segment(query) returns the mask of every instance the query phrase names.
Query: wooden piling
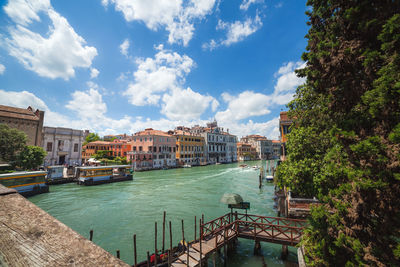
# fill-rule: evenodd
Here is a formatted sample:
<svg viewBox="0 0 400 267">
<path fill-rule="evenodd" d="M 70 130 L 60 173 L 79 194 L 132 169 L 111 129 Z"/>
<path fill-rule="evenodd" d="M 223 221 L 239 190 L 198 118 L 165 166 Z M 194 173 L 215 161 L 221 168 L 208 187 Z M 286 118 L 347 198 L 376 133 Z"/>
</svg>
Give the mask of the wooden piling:
<svg viewBox="0 0 400 267">
<path fill-rule="evenodd" d="M 200 259 L 199 264 L 200 262 L 200 267 L 202 267 L 202 229 L 201 224 L 202 226 L 202 221 L 200 218 L 199 229 L 199 242 L 200 240 L 199 247 Z"/>
<path fill-rule="evenodd" d="M 182 218 L 181 222 L 182 226 L 182 240 L 184 247 L 185 245 L 184 230 L 184 222 Z M 189 266 L 189 247 L 188 242 L 186 242 L 187 254 L 187 266 Z"/>
<path fill-rule="evenodd" d="M 288 246 L 286 245 L 282 245 L 281 259 L 284 260 L 286 260 L 288 256 Z"/>
<path fill-rule="evenodd" d="M 147 267 L 150 267 L 150 258 L 149 251 L 147 251 Z"/>
<path fill-rule="evenodd" d="M 90 230 L 90 236 L 89 240 L 92 241 L 93 237 L 93 230 Z"/>
<path fill-rule="evenodd" d="M 169 221 L 169 225 L 170 237 L 170 251 L 172 251 L 172 232 L 171 221 Z"/>
<path fill-rule="evenodd" d="M 155 266 L 157 266 L 157 222 L 155 222 Z"/>
<path fill-rule="evenodd" d="M 226 226 L 224 226 L 224 266 L 226 267 L 227 265 L 227 255 L 226 240 Z"/>
<path fill-rule="evenodd" d="M 116 253 L 118 259 L 120 259 L 120 250 L 117 250 Z"/>
<path fill-rule="evenodd" d="M 261 253 L 261 245 L 259 240 L 255 240 L 255 242 L 253 254 L 256 255 L 260 255 Z"/>
<path fill-rule="evenodd" d="M 168 267 L 172 266 L 171 265 L 171 259 L 172 261 L 171 257 L 172 256 L 171 252 L 172 254 L 171 250 L 168 250 Z"/>
<path fill-rule="evenodd" d="M 138 266 L 137 265 L 137 254 L 136 239 L 136 235 L 135 233 L 133 237 L 134 247 L 134 267 Z"/>
<path fill-rule="evenodd" d="M 165 249 L 165 225 L 166 215 L 166 211 L 164 211 L 163 216 L 163 233 L 162 248 L 162 253 L 164 253 Z"/>
<path fill-rule="evenodd" d="M 196 233 L 197 235 L 197 219 L 195 215 L 194 224 L 194 240 L 198 239 L 195 237 L 197 237 Z"/>
</svg>

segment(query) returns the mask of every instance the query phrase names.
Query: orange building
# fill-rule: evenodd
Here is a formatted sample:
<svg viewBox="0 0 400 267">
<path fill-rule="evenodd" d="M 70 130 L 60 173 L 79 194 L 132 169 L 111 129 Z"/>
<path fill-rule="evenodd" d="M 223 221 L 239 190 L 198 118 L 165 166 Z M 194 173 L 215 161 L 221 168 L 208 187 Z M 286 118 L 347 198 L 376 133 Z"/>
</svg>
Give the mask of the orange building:
<svg viewBox="0 0 400 267">
<path fill-rule="evenodd" d="M 82 162 L 85 163 L 91 158 L 99 151 L 109 151 L 108 156 L 121 157 L 123 157 L 129 160 L 127 155 L 128 151 L 131 151 L 132 145 L 126 140 L 117 140 L 117 139 L 112 142 L 104 141 L 97 141 L 91 142 L 83 146 L 82 151 Z"/>
</svg>

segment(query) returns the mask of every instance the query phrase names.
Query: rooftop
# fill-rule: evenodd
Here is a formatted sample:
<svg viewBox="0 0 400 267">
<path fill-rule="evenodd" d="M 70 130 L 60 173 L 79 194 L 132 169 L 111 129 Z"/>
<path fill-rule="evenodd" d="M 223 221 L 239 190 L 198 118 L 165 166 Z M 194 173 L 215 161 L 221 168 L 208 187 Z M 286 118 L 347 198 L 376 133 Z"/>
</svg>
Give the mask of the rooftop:
<svg viewBox="0 0 400 267">
<path fill-rule="evenodd" d="M 16 118 L 20 119 L 33 120 L 37 121 L 40 119 L 38 115 L 33 111 L 31 107 L 28 107 L 27 109 L 12 107 L 8 106 L 0 105 L 0 116 L 7 117 Z"/>
</svg>

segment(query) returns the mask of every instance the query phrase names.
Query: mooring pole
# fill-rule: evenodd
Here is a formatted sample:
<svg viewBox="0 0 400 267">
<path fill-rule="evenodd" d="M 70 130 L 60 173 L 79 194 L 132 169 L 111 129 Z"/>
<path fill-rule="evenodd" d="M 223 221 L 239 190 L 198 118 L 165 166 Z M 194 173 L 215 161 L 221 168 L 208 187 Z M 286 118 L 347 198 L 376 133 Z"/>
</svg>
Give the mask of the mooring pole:
<svg viewBox="0 0 400 267">
<path fill-rule="evenodd" d="M 93 237 L 93 230 L 90 230 L 90 241 L 92 241 Z"/>
<path fill-rule="evenodd" d="M 166 215 L 166 211 L 164 211 L 163 216 L 163 234 L 162 253 L 164 253 L 165 249 L 165 225 Z"/>
<path fill-rule="evenodd" d="M 196 237 L 197 231 L 197 219 L 195 215 L 194 224 L 194 240 L 196 240 L 196 239 L 197 235 Z"/>
<path fill-rule="evenodd" d="M 116 253 L 118 259 L 120 259 L 120 250 L 117 250 Z"/>
<path fill-rule="evenodd" d="M 169 221 L 169 225 L 170 235 L 170 248 L 172 254 L 172 232 L 171 221 Z"/>
<path fill-rule="evenodd" d="M 157 222 L 155 222 L 155 266 L 157 266 Z"/>
<path fill-rule="evenodd" d="M 147 267 L 150 267 L 150 258 L 149 251 L 147 251 Z"/>
<path fill-rule="evenodd" d="M 199 227 L 199 240 L 200 242 L 199 247 L 200 259 L 199 264 L 200 262 L 200 267 L 202 267 L 202 225 L 201 227 L 202 223 L 202 221 L 200 218 Z"/>
<path fill-rule="evenodd" d="M 137 265 L 137 254 L 136 239 L 136 235 L 135 233 L 133 237 L 134 247 L 134 267 L 138 266 Z"/>
</svg>

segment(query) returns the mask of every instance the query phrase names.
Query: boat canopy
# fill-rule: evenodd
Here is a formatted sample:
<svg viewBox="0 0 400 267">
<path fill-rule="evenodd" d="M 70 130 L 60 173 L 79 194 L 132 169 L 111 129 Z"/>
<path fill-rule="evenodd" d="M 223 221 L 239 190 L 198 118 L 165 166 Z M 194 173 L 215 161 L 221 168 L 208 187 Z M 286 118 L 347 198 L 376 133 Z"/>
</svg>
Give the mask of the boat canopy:
<svg viewBox="0 0 400 267">
<path fill-rule="evenodd" d="M 123 168 L 131 168 L 131 165 L 110 165 L 108 166 L 90 166 L 78 167 L 76 168 L 84 171 L 89 170 L 103 169 L 101 170 L 106 169 Z"/>
<path fill-rule="evenodd" d="M 44 176 L 48 173 L 45 171 L 25 171 L 21 172 L 14 172 L 10 173 L 0 174 L 0 179 L 5 178 L 11 178 L 19 176 L 28 176 L 35 175 L 40 176 Z"/>
</svg>

